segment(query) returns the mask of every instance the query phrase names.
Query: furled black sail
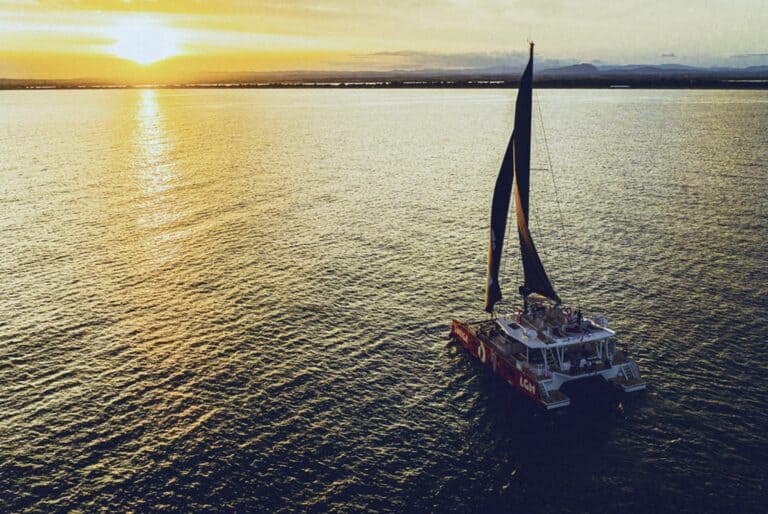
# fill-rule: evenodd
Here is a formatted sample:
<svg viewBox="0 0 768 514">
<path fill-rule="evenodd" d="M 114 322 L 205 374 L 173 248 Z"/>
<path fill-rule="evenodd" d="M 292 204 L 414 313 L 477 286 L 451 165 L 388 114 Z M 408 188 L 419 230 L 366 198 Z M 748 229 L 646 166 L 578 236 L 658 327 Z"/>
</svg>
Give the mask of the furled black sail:
<svg viewBox="0 0 768 514">
<path fill-rule="evenodd" d="M 514 182 L 516 214 L 524 274 L 524 285 L 522 289 L 524 294 L 538 293 L 560 303 L 536 250 L 528 226 L 529 201 L 530 157 L 532 105 L 533 43 L 531 43 L 529 61 L 521 78 L 516 104 L 514 127 L 497 179 L 492 202 L 491 223 L 487 275 L 485 310 L 492 313 L 495 304 L 502 298 L 498 278 L 512 187 Z"/>
</svg>

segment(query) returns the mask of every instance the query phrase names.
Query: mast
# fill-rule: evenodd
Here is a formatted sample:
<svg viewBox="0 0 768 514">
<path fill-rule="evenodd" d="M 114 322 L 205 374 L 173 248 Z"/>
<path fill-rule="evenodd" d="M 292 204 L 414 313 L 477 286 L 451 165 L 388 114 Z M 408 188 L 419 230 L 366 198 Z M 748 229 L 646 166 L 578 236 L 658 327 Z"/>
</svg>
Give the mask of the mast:
<svg viewBox="0 0 768 514">
<path fill-rule="evenodd" d="M 529 49 L 529 61 L 521 78 L 516 101 L 514 128 L 503 159 L 496 183 L 492 202 L 490 235 L 488 257 L 485 310 L 492 314 L 495 305 L 502 297 L 498 279 L 511 193 L 514 188 L 516 217 L 524 275 L 524 285 L 519 288 L 524 298 L 533 293 L 538 293 L 560 304 L 560 299 L 554 290 L 536 250 L 528 225 L 529 211 L 531 127 L 532 123 L 532 95 L 533 51 L 534 45 L 531 41 Z"/>
</svg>

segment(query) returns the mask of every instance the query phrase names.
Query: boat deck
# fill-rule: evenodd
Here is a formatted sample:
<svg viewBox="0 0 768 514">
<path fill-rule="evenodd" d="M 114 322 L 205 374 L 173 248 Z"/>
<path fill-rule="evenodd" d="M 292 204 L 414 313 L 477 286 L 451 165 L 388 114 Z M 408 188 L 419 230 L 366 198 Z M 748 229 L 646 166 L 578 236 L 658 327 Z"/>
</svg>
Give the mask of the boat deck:
<svg viewBox="0 0 768 514">
<path fill-rule="evenodd" d="M 494 346 L 505 357 L 517 359 L 516 354 L 525 354 L 526 349 L 524 345 L 520 342 L 510 338 L 499 326 L 494 320 L 485 320 L 468 324 L 475 330 L 476 335 L 486 342 Z"/>
<path fill-rule="evenodd" d="M 543 318 L 532 322 L 529 316 L 517 316 L 516 321 L 506 318 L 497 318 L 496 322 L 509 337 L 521 342 L 530 348 L 540 348 L 556 346 L 567 346 L 606 339 L 615 335 L 612 330 L 598 325 L 591 320 L 586 319 L 580 324 L 558 324 L 552 321 L 547 321 Z"/>
<path fill-rule="evenodd" d="M 570 404 L 570 398 L 558 390 L 548 391 L 548 395 L 544 395 L 541 400 L 544 405 L 548 409 L 556 408 L 562 406 L 566 406 Z"/>
<path fill-rule="evenodd" d="M 524 343 L 510 335 L 504 328 L 503 323 L 511 324 L 505 320 L 500 323 L 500 319 L 477 321 L 468 323 L 478 337 L 485 342 L 492 345 L 505 357 L 529 364 L 538 379 L 546 379 L 543 362 L 538 359 L 540 354 L 537 352 L 530 354 L 534 361 L 528 362 L 526 348 L 551 348 L 551 345 L 541 343 L 536 346 Z M 590 354 L 583 360 L 583 366 L 572 366 L 568 369 L 560 369 L 555 362 L 550 362 L 548 366 L 549 370 L 575 376 L 591 374 L 609 367 L 603 360 L 599 358 L 591 345 L 579 345 L 579 343 L 589 343 L 593 340 L 585 338 L 561 346 L 572 346 L 574 349 L 566 350 L 569 361 L 576 363 L 582 363 L 583 352 L 586 347 Z M 620 364 L 625 362 L 626 358 L 622 353 L 617 351 L 614 355 L 614 364 Z M 518 324 L 510 323 L 518 327 L 517 330 L 522 330 Z M 601 339 L 605 337 L 597 337 Z"/>
</svg>

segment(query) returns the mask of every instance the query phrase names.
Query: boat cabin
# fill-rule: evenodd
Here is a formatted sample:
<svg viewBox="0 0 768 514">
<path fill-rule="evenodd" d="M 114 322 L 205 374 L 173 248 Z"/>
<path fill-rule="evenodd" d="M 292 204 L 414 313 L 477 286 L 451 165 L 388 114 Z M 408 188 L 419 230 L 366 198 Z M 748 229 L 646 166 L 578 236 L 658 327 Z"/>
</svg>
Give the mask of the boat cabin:
<svg viewBox="0 0 768 514">
<path fill-rule="evenodd" d="M 525 302 L 527 309 L 518 309 L 514 318 L 498 317 L 494 321 L 502 332 L 523 347 L 516 353 L 525 355 L 525 360 L 534 370 L 538 376 L 546 377 L 556 372 L 572 375 L 589 373 L 608 368 L 622 360 L 623 355 L 616 352 L 615 332 L 607 328 L 607 319 L 599 316 L 593 319 L 583 318 L 580 312 L 565 308 L 560 305 L 542 301 Z"/>
</svg>

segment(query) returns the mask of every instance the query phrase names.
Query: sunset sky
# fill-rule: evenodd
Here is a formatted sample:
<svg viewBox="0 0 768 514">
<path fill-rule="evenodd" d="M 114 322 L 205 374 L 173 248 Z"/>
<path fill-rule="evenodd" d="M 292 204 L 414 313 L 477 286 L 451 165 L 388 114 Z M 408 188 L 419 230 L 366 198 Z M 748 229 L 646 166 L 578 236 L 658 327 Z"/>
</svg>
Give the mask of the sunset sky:
<svg viewBox="0 0 768 514">
<path fill-rule="evenodd" d="M 713 0 L 705 1 L 633 0 L 616 1 L 516 0 L 219 0 L 0 0 L 0 78 L 97 78 L 135 81 L 144 78 L 183 78 L 206 73 L 312 69 L 363 70 L 406 68 L 469 68 L 515 63 L 521 56 L 529 37 L 537 42 L 537 50 L 544 63 L 601 62 L 618 64 L 671 62 L 688 64 L 738 66 L 768 64 L 768 3 L 764 0 Z"/>
</svg>

